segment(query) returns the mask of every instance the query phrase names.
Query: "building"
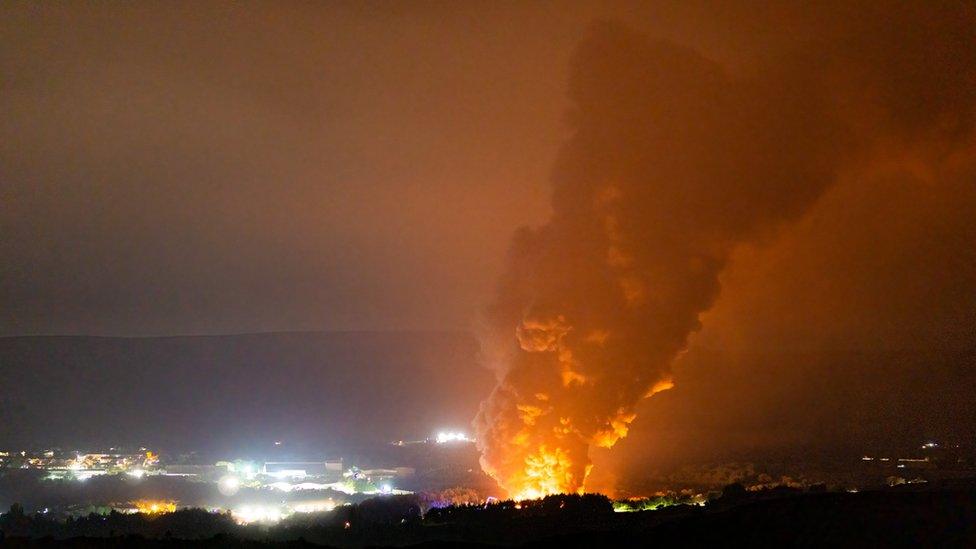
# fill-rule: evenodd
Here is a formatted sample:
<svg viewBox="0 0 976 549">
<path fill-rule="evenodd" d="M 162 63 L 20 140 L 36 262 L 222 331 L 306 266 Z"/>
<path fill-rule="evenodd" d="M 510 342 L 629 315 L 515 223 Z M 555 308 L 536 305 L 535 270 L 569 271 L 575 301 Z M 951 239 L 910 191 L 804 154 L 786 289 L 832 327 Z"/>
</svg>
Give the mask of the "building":
<svg viewBox="0 0 976 549">
<path fill-rule="evenodd" d="M 192 477 L 193 479 L 207 481 L 216 481 L 229 472 L 227 466 L 202 464 L 172 464 L 165 467 L 165 474 L 173 476 L 181 476 Z"/>
<path fill-rule="evenodd" d="M 262 473 L 271 476 L 285 476 L 302 478 L 307 477 L 312 477 L 321 478 L 328 482 L 336 482 L 341 479 L 343 468 L 341 459 L 331 459 L 333 460 L 298 462 L 266 462 L 263 467 Z"/>
</svg>

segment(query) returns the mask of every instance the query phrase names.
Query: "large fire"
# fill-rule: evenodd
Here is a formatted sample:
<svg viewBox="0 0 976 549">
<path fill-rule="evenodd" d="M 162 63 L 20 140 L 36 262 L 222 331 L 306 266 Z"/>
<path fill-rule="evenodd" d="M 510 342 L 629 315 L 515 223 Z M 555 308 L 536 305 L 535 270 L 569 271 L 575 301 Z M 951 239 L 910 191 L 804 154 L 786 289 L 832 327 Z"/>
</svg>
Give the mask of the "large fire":
<svg viewBox="0 0 976 549">
<path fill-rule="evenodd" d="M 519 491 L 515 494 L 514 499 L 537 499 L 549 494 L 571 492 L 577 482 L 572 473 L 572 465 L 566 452 L 559 448 L 551 450 L 542 445 L 537 452 L 526 457 L 523 478 L 515 484 Z"/>
<path fill-rule="evenodd" d="M 490 425 L 481 425 L 482 433 L 491 444 L 482 444 L 482 465 L 514 499 L 537 499 L 551 494 L 568 493 L 582 493 L 591 468 L 587 454 L 589 448 L 595 446 L 609 448 L 626 435 L 636 414 L 631 407 L 622 405 L 603 416 L 590 415 L 591 409 L 573 404 L 605 388 L 599 377 L 580 373 L 570 377 L 565 374 L 584 367 L 581 361 L 567 367 L 566 358 L 572 355 L 562 338 L 557 338 L 552 344 L 529 352 L 532 356 L 539 353 L 545 356 L 533 357 L 534 369 L 549 369 L 548 375 L 538 376 L 552 383 L 547 392 L 531 390 L 522 392 L 512 385 L 502 382 L 483 409 L 481 418 L 493 412 L 496 421 Z M 673 387 L 669 378 L 652 382 L 650 388 L 637 389 L 632 392 L 648 396 Z M 564 326 L 564 321 L 550 323 L 551 326 Z"/>
<path fill-rule="evenodd" d="M 671 367 L 701 325 L 699 317 L 713 306 L 720 294 L 720 276 L 738 246 L 763 241 L 783 225 L 800 218 L 839 178 L 857 174 L 893 154 L 940 164 L 954 152 L 972 147 L 973 98 L 938 83 L 972 84 L 968 65 L 945 63 L 947 44 L 973 34 L 962 22 L 947 34 L 930 29 L 930 38 L 914 42 L 911 72 L 886 73 L 891 56 L 885 48 L 850 48 L 841 56 L 833 48 L 842 41 L 805 42 L 787 55 L 759 59 L 757 70 L 735 75 L 693 49 L 658 40 L 607 22 L 595 24 L 572 58 L 569 82 L 572 134 L 560 150 L 553 172 L 552 215 L 546 224 L 517 232 L 495 298 L 486 312 L 481 339 L 486 361 L 498 370 L 499 382 L 475 418 L 483 468 L 512 496 L 524 498 L 583 491 L 589 473 L 591 448 L 611 447 L 627 436 L 642 399 L 673 387 Z M 844 36 L 850 46 L 876 33 L 856 31 Z M 895 89 L 918 101 L 891 101 Z M 918 30 L 913 16 L 904 18 L 904 29 Z M 905 32 L 892 32 L 899 45 Z"/>
<path fill-rule="evenodd" d="M 608 329 L 577 329 L 563 313 L 546 317 L 525 317 L 516 330 L 517 349 L 513 359 L 520 367 L 512 369 L 483 407 L 480 419 L 493 418 L 493 422 L 480 424 L 484 467 L 514 499 L 534 499 L 557 493 L 582 493 L 591 467 L 587 454 L 590 446 L 609 448 L 626 435 L 636 414 L 629 402 L 668 389 L 673 385 L 669 377 L 631 383 L 626 396 L 604 412 L 588 404 L 606 402 L 606 395 L 621 383 L 618 377 L 602 374 L 591 367 L 594 354 L 620 353 L 620 340 Z"/>
</svg>

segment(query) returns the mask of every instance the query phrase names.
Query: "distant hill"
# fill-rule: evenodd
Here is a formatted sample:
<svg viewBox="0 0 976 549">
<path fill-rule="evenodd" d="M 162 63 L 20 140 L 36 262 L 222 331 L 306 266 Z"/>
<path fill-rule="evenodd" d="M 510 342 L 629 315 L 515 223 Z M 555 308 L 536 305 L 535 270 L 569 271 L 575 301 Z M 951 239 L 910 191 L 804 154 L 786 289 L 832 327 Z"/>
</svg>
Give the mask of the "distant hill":
<svg viewBox="0 0 976 549">
<path fill-rule="evenodd" d="M 77 337 L 0 337 L 0 448 L 27 445 L 88 446 L 130 444 L 174 449 L 263 451 L 277 440 L 294 451 L 342 448 L 391 440 L 422 437 L 439 428 L 466 428 L 493 384 L 492 374 L 476 364 L 477 344 L 470 334 L 445 332 L 332 332 L 324 333 L 279 333 L 212 336 L 133 338 Z"/>
</svg>

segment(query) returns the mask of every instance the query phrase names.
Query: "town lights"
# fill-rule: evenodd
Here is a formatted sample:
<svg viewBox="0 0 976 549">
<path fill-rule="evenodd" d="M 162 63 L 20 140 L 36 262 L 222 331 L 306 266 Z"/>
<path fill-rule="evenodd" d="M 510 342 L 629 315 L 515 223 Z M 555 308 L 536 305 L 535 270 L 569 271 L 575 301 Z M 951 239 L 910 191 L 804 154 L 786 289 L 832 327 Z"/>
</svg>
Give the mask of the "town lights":
<svg viewBox="0 0 976 549">
<path fill-rule="evenodd" d="M 165 501 L 142 500 L 134 502 L 136 511 L 143 514 L 152 514 L 171 513 L 176 511 L 176 501 Z"/>
<path fill-rule="evenodd" d="M 240 488 L 240 481 L 238 477 L 231 475 L 227 475 L 220 478 L 218 482 L 218 489 L 220 493 L 226 496 L 231 496 L 237 493 Z"/>
<path fill-rule="evenodd" d="M 450 442 L 471 442 L 473 439 L 469 439 L 465 433 L 459 431 L 459 432 L 438 432 L 435 439 L 438 444 L 442 444 Z"/>
<path fill-rule="evenodd" d="M 293 510 L 297 513 L 306 513 L 329 512 L 335 509 L 335 503 L 331 500 L 317 501 L 296 504 Z"/>
<path fill-rule="evenodd" d="M 256 505 L 246 505 L 231 511 L 232 515 L 239 524 L 261 523 L 272 524 L 281 520 L 283 516 L 282 510 L 278 507 L 255 504 Z"/>
</svg>

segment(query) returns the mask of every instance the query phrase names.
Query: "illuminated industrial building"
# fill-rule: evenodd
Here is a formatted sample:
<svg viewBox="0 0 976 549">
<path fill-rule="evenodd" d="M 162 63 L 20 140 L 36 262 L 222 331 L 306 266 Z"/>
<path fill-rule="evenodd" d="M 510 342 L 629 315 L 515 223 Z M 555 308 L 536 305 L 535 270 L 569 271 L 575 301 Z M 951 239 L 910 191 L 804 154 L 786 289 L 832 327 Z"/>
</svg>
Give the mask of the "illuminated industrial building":
<svg viewBox="0 0 976 549">
<path fill-rule="evenodd" d="M 262 468 L 262 473 L 269 476 L 301 478 L 310 477 L 321 478 L 328 482 L 335 482 L 342 478 L 343 462 L 340 458 L 321 461 L 293 462 L 265 462 Z"/>
</svg>

